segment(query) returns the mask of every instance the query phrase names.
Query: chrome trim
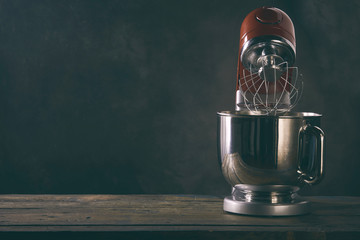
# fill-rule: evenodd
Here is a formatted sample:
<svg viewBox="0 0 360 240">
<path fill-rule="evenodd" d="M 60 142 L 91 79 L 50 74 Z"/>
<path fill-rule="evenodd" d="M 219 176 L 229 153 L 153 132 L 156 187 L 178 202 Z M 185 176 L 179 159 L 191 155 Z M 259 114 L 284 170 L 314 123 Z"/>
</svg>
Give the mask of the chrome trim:
<svg viewBox="0 0 360 240">
<path fill-rule="evenodd" d="M 252 65 L 255 66 L 257 65 L 257 61 L 260 56 L 263 49 L 268 46 L 272 46 L 275 50 L 282 52 L 278 55 L 285 61 L 288 62 L 290 67 L 294 63 L 296 55 L 296 49 L 294 45 L 287 39 L 279 36 L 273 35 L 265 35 L 253 38 L 244 43 L 241 50 L 240 59 L 244 67 L 248 68 Z"/>
</svg>

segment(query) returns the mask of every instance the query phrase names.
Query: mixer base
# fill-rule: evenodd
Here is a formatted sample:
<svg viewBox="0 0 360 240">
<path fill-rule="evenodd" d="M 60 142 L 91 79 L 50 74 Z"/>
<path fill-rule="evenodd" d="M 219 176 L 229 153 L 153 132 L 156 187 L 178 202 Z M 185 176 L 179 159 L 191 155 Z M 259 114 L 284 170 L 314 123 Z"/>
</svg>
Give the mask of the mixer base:
<svg viewBox="0 0 360 240">
<path fill-rule="evenodd" d="M 224 199 L 224 211 L 232 213 L 247 215 L 266 216 L 293 216 L 306 214 L 310 212 L 310 202 L 301 200 L 296 193 L 299 189 L 299 188 L 293 186 L 277 185 L 273 185 L 259 186 L 255 185 L 239 184 L 233 188 L 232 196 L 229 196 Z"/>
</svg>

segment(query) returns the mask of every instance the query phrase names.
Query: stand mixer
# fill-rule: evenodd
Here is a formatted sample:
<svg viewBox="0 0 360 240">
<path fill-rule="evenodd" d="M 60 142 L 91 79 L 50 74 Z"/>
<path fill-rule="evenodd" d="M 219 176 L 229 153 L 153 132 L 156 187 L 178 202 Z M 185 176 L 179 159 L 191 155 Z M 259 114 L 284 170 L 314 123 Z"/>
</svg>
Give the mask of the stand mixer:
<svg viewBox="0 0 360 240">
<path fill-rule="evenodd" d="M 291 110 L 296 104 L 302 92 L 302 82 L 298 78 L 298 71 L 297 67 L 292 67 L 295 61 L 296 51 L 296 46 L 294 26 L 288 15 L 279 9 L 263 7 L 253 10 L 243 21 L 240 32 L 240 48 L 238 63 L 236 93 L 236 110 L 244 109 L 255 110 L 260 110 L 267 114 L 272 113 Z"/>
<path fill-rule="evenodd" d="M 294 26 L 288 15 L 280 9 L 268 7 L 262 7 L 250 12 L 244 20 L 241 27 L 236 90 L 236 104 L 235 111 L 222 111 L 217 113 L 218 123 L 218 153 L 223 175 L 232 187 L 232 194 L 224 199 L 224 210 L 233 213 L 250 215 L 281 216 L 301 215 L 310 212 L 310 203 L 298 196 L 297 191 L 304 185 L 314 185 L 321 181 L 324 171 L 324 133 L 320 127 L 321 114 L 306 112 L 295 112 L 291 111 L 300 98 L 303 86 L 302 82 L 299 78 L 298 69 L 294 65 L 296 53 L 296 46 Z"/>
</svg>

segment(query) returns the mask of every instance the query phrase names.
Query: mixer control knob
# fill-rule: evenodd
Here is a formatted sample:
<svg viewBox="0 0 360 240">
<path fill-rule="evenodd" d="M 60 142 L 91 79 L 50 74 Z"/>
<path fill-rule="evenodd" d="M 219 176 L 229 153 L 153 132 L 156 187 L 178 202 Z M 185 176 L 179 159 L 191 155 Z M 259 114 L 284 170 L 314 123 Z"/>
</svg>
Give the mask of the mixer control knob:
<svg viewBox="0 0 360 240">
<path fill-rule="evenodd" d="M 264 7 L 261 9 L 263 10 L 256 13 L 256 19 L 260 22 L 266 24 L 275 24 L 280 23 L 282 19 L 282 15 L 280 11 L 279 11 L 275 8 L 270 8 Z"/>
</svg>

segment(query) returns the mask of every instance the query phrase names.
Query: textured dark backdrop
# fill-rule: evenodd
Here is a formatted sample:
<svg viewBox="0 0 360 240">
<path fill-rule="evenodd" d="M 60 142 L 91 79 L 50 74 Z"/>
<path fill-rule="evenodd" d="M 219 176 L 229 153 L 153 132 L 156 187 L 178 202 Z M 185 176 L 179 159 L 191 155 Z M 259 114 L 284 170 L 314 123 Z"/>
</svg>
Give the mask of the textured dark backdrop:
<svg viewBox="0 0 360 240">
<path fill-rule="evenodd" d="M 274 5 L 288 13 L 295 25 L 297 40 L 297 65 L 304 77 L 305 89 L 297 110 L 318 112 L 324 114 L 322 126 L 327 135 L 327 174 L 321 184 L 305 191 L 304 194 L 341 195 L 360 195 L 358 175 L 360 168 L 360 114 L 359 110 L 360 94 L 359 67 L 360 51 L 360 5 L 358 0 L 344 1 L 307 0 L 299 1 L 204 1 L 165 1 L 130 0 L 126 1 L 74 0 L 51 1 L 1 0 L 0 5 L 0 193 L 173 193 L 228 194 L 230 189 L 221 175 L 217 160 L 216 145 L 216 111 L 234 109 L 234 93 L 240 24 L 247 13 L 263 5 Z"/>
</svg>

